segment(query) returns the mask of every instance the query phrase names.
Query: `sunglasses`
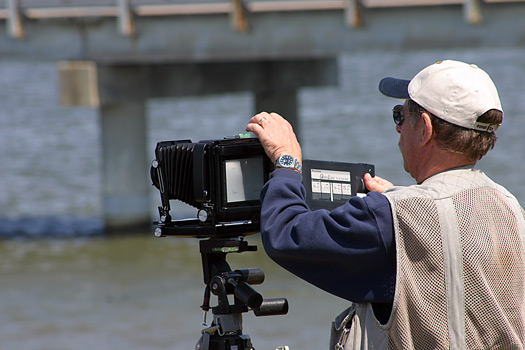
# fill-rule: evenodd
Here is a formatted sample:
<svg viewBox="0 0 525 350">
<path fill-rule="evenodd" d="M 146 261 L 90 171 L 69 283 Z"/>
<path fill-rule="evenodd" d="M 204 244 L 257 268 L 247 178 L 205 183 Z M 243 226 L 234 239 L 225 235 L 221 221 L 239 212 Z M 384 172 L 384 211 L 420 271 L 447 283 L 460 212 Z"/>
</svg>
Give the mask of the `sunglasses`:
<svg viewBox="0 0 525 350">
<path fill-rule="evenodd" d="M 392 109 L 393 115 L 393 119 L 395 124 L 399 126 L 403 123 L 404 119 L 403 110 L 404 106 L 402 105 L 397 105 Z M 408 114 L 421 114 L 418 112 L 408 112 Z"/>
</svg>

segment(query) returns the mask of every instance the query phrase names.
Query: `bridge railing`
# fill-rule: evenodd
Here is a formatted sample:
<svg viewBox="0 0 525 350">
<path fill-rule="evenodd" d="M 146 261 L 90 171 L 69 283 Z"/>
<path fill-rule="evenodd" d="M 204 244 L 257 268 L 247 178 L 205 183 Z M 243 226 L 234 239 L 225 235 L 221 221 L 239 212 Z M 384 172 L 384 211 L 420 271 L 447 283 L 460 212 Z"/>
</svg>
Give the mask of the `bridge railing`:
<svg viewBox="0 0 525 350">
<path fill-rule="evenodd" d="M 342 10 L 345 17 L 346 23 L 352 27 L 358 27 L 362 25 L 362 12 L 366 9 L 394 7 L 425 6 L 459 5 L 463 7 L 464 19 L 471 24 L 478 24 L 482 22 L 481 3 L 488 3 L 525 2 L 525 0 L 309 0 L 305 1 L 297 0 L 222 0 L 200 0 L 189 2 L 189 0 L 173 0 L 169 1 L 153 0 L 4 0 L 4 4 L 0 0 L 0 20 L 6 20 L 7 31 L 11 37 L 19 39 L 24 36 L 23 23 L 25 19 L 79 18 L 86 17 L 116 17 L 119 31 L 128 36 L 135 35 L 134 18 L 142 16 L 170 16 L 216 14 L 230 15 L 233 29 L 242 32 L 247 30 L 248 24 L 247 14 L 265 12 Z"/>
</svg>

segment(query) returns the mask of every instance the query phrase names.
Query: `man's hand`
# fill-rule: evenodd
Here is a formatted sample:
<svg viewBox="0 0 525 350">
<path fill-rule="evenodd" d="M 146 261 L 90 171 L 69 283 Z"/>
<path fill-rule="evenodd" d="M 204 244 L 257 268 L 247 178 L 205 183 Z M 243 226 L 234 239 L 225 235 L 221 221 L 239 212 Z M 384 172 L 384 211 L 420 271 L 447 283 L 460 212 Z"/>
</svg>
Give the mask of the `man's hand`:
<svg viewBox="0 0 525 350">
<path fill-rule="evenodd" d="M 257 135 L 266 153 L 273 163 L 274 163 L 279 156 L 287 154 L 297 158 L 302 166 L 302 154 L 300 145 L 297 140 L 296 136 L 290 123 L 278 114 L 274 113 L 261 112 L 251 118 L 246 128 L 246 131 L 251 132 Z"/>
<path fill-rule="evenodd" d="M 364 175 L 364 181 L 366 188 L 370 191 L 376 191 L 382 193 L 387 189 L 394 186 L 392 183 L 382 178 L 377 176 L 373 177 L 368 173 Z"/>
</svg>

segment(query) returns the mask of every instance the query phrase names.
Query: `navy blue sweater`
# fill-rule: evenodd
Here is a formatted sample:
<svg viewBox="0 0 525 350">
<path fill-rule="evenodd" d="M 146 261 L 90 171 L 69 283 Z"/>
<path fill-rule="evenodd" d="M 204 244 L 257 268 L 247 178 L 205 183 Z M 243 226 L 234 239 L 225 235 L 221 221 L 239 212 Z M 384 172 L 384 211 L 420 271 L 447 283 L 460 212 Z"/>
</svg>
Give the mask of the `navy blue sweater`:
<svg viewBox="0 0 525 350">
<path fill-rule="evenodd" d="M 312 284 L 330 293 L 350 301 L 357 302 L 389 303 L 393 301 L 396 268 L 395 255 L 395 243 L 391 210 L 387 197 L 377 192 L 371 192 L 364 198 L 353 197 L 345 204 L 331 211 L 323 210 L 311 211 L 305 202 L 305 189 L 302 183 L 302 176 L 295 171 L 288 169 L 276 169 L 261 191 L 261 234 L 264 247 L 268 255 L 282 267 Z"/>
</svg>

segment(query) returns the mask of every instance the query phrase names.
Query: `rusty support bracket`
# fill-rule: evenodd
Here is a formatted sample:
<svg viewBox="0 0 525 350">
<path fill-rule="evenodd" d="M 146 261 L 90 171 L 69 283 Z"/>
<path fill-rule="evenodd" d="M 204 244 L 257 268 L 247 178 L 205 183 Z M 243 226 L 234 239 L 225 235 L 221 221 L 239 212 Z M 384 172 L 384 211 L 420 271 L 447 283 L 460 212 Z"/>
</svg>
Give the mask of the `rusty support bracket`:
<svg viewBox="0 0 525 350">
<path fill-rule="evenodd" d="M 130 0 L 118 0 L 118 25 L 121 33 L 127 36 L 131 36 L 135 35 L 135 30 L 134 25 L 132 8 L 130 4 Z"/>
<path fill-rule="evenodd" d="M 24 37 L 24 32 L 22 22 L 22 15 L 21 11 L 20 0 L 6 0 L 7 4 L 8 15 L 7 22 L 6 20 L 8 34 L 13 38 L 20 39 Z"/>
<path fill-rule="evenodd" d="M 463 7 L 463 13 L 465 21 L 473 25 L 477 25 L 482 23 L 483 19 L 481 8 L 480 0 L 464 0 Z"/>
<path fill-rule="evenodd" d="M 231 7 L 231 13 L 230 13 L 232 25 L 235 30 L 242 33 L 247 32 L 249 27 L 248 22 L 247 16 L 248 10 L 244 0 L 232 0 Z"/>
<path fill-rule="evenodd" d="M 350 27 L 355 27 L 353 28 L 361 27 L 363 23 L 361 11 L 361 7 L 360 0 L 344 0 L 344 10 L 345 20 L 346 24 Z"/>
</svg>

